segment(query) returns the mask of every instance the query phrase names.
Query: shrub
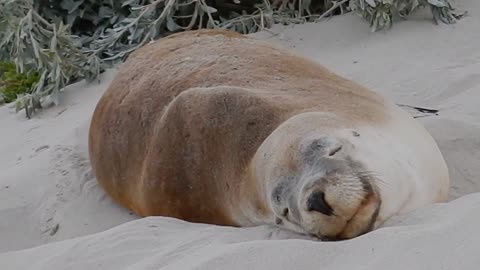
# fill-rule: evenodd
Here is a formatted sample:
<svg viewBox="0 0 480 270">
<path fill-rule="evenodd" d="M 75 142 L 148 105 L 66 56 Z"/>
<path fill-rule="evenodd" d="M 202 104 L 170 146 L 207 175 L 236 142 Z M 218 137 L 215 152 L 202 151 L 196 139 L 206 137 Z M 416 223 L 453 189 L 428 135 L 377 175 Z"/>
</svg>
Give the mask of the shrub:
<svg viewBox="0 0 480 270">
<path fill-rule="evenodd" d="M 25 70 L 38 70 L 39 78 L 26 93 L 17 100 L 17 107 L 32 111 L 36 109 L 44 98 L 49 97 L 58 103 L 58 94 L 61 89 L 69 84 L 82 79 L 93 80 L 103 70 L 125 59 L 129 53 L 148 42 L 175 32 L 203 28 L 224 28 L 243 33 L 251 33 L 278 23 L 286 24 L 318 21 L 326 17 L 354 10 L 370 23 L 372 31 L 389 28 L 396 17 L 404 18 L 413 11 L 421 7 L 430 7 L 435 21 L 452 23 L 461 16 L 454 13 L 452 8 L 447 0 L 326 0 L 320 1 L 308 0 L 71 0 L 0 0 L 0 60 L 13 61 L 19 74 L 23 74 Z"/>
<path fill-rule="evenodd" d="M 38 81 L 39 77 L 37 72 L 17 73 L 15 64 L 8 62 L 0 62 L 0 92 L 3 96 L 3 100 L 7 103 L 15 101 L 17 97 L 22 95 L 28 92 L 34 84 Z"/>
</svg>

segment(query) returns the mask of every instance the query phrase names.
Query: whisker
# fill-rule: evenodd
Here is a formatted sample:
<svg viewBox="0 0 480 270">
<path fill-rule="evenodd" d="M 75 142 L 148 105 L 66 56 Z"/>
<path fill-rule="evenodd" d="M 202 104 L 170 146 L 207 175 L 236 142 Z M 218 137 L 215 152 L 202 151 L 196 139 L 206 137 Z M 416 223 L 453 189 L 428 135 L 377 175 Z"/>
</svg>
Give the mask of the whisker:
<svg viewBox="0 0 480 270">
<path fill-rule="evenodd" d="M 386 186 L 391 185 L 382 179 L 382 175 L 380 173 L 372 171 L 363 171 L 356 174 L 360 176 L 360 177 L 364 177 L 368 179 L 368 181 L 369 181 L 377 185 L 382 185 Z"/>
</svg>

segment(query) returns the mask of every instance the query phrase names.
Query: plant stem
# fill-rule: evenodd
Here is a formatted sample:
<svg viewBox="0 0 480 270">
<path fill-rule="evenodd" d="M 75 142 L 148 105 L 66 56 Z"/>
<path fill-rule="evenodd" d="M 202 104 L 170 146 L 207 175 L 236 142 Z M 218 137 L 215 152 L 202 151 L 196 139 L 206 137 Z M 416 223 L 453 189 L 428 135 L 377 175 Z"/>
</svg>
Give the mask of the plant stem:
<svg viewBox="0 0 480 270">
<path fill-rule="evenodd" d="M 330 9 L 325 12 L 314 21 L 317 22 L 319 21 L 330 14 L 332 12 L 338 7 L 341 6 L 345 3 L 349 1 L 350 0 L 343 0 L 339 2 L 338 1 L 334 2 L 334 4 Z"/>
</svg>

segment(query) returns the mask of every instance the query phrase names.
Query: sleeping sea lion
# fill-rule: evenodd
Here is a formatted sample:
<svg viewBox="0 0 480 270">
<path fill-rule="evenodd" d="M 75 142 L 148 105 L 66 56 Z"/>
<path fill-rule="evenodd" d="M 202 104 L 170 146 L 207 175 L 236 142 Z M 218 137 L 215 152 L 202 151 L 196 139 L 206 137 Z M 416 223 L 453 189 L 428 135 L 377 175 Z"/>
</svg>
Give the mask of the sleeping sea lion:
<svg viewBox="0 0 480 270">
<path fill-rule="evenodd" d="M 93 170 L 101 186 L 116 201 L 141 216 L 161 215 L 193 222 L 233 226 L 252 226 L 268 224 L 329 240 L 349 239 L 373 230 L 393 215 L 447 199 L 449 180 L 447 167 L 435 141 L 417 121 L 393 103 L 376 93 L 354 82 L 339 76 L 317 63 L 266 42 L 225 30 L 198 30 L 173 34 L 146 45 L 132 53 L 123 64 L 96 106 L 89 131 L 89 151 Z"/>
</svg>

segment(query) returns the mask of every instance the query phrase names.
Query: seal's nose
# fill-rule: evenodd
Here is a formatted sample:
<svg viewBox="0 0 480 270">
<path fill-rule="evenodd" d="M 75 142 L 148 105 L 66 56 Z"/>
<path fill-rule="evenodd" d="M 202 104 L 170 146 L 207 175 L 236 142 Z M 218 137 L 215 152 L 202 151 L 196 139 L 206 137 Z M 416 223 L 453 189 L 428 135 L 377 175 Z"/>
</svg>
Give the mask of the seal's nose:
<svg viewBox="0 0 480 270">
<path fill-rule="evenodd" d="M 334 211 L 332 207 L 326 202 L 325 197 L 325 193 L 321 191 L 315 191 L 310 194 L 310 195 L 307 200 L 307 210 L 310 211 L 315 211 L 321 213 L 325 215 L 330 216 L 334 214 Z"/>
</svg>

